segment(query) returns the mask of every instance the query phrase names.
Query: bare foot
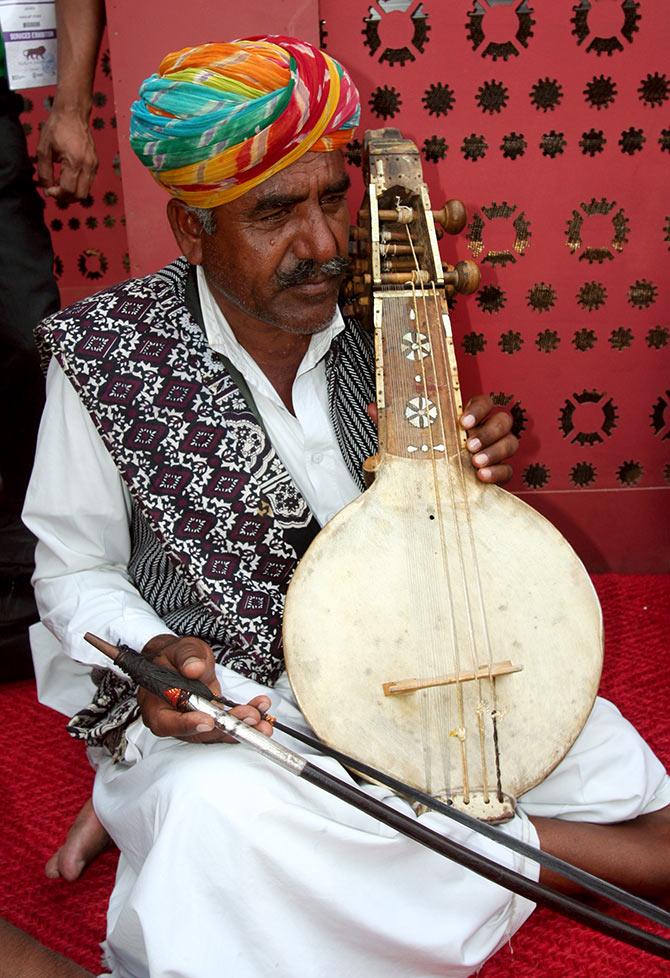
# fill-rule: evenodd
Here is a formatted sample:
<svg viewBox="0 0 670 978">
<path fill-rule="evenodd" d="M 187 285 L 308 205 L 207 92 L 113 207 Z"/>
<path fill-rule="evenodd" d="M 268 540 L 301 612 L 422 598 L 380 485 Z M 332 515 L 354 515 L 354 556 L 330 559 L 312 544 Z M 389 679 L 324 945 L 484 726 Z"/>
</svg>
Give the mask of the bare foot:
<svg viewBox="0 0 670 978">
<path fill-rule="evenodd" d="M 51 856 L 45 867 L 46 876 L 51 879 L 60 878 L 70 881 L 76 880 L 84 870 L 108 844 L 110 840 L 108 835 L 94 812 L 91 798 L 83 806 L 69 830 L 64 844 Z"/>
</svg>

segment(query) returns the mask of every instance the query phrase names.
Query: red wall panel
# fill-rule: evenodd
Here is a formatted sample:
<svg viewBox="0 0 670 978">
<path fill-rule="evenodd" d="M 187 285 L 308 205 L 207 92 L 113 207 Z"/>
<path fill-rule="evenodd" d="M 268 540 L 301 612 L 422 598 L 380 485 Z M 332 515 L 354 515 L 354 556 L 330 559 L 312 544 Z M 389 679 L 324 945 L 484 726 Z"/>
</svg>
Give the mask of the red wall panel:
<svg viewBox="0 0 670 978">
<path fill-rule="evenodd" d="M 91 201 L 61 212 L 51 200 L 47 205 L 65 301 L 134 273 L 146 273 L 174 255 L 164 214 L 165 200 L 126 147 L 128 108 L 138 84 L 165 52 L 188 43 L 268 30 L 291 31 L 314 40 L 320 15 L 326 48 L 349 66 L 362 92 L 363 128 L 393 125 L 418 142 L 434 204 L 456 195 L 467 203 L 470 221 L 464 236 L 443 241 L 444 258 L 478 257 L 484 282 L 477 296 L 457 301 L 453 319 L 465 389 L 490 391 L 512 410 L 521 442 L 512 489 L 556 521 L 592 569 L 635 571 L 669 569 L 670 559 L 667 507 L 670 490 L 670 341 L 668 265 L 670 242 L 670 73 L 667 68 L 670 26 L 662 0 L 575 0 L 575 4 L 516 0 L 452 0 L 449 4 L 408 0 L 320 0 L 301 3 L 246 4 L 243 11 L 222 14 L 207 0 L 185 6 L 152 0 L 141 7 L 145 31 L 130 0 L 111 0 L 108 15 L 121 148 L 122 196 L 108 53 L 102 54 L 93 115 L 101 164 Z M 44 111 L 42 91 L 27 93 L 35 107 L 25 116 L 33 141 Z M 357 167 L 361 141 L 353 141 L 348 152 L 354 183 L 352 209 L 364 191 Z M 128 214 L 128 250 L 123 223 L 123 196 Z"/>
<path fill-rule="evenodd" d="M 320 8 L 326 48 L 352 68 L 364 105 L 363 128 L 395 125 L 420 146 L 433 203 L 455 195 L 466 201 L 470 220 L 464 236 L 442 242 L 445 258 L 475 257 L 482 263 L 482 287 L 476 297 L 458 299 L 453 318 L 465 390 L 488 390 L 513 409 L 521 444 L 512 488 L 556 521 L 593 569 L 648 570 L 670 567 L 667 505 L 670 494 L 670 344 L 668 262 L 670 235 L 670 80 L 667 65 L 670 29 L 665 6 L 657 0 L 582 0 L 577 4 L 500 0 L 453 0 L 448 5 L 410 0 L 321 0 Z M 357 163 L 359 143 L 350 145 L 350 161 Z"/>
</svg>

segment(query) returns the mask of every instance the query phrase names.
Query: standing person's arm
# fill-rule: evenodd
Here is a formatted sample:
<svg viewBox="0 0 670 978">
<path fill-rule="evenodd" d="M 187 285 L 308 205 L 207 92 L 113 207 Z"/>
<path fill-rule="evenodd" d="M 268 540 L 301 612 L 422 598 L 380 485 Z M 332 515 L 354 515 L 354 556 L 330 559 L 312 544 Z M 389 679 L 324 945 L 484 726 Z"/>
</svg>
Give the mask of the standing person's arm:
<svg viewBox="0 0 670 978">
<path fill-rule="evenodd" d="M 74 197 L 81 199 L 89 195 L 97 167 L 97 155 L 89 124 L 96 60 L 105 23 L 104 0 L 56 0 L 56 9 L 58 40 L 58 82 L 52 110 L 43 128 L 37 148 L 39 181 L 48 195 L 63 199 Z M 60 164 L 60 171 L 56 173 L 54 164 Z"/>
</svg>

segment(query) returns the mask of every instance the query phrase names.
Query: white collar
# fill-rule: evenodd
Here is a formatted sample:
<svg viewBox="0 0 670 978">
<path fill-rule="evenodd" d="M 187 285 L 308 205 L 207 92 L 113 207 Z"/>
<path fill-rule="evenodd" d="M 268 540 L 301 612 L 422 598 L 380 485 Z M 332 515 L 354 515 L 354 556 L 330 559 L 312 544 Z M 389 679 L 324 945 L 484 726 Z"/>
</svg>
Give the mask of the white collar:
<svg viewBox="0 0 670 978">
<path fill-rule="evenodd" d="M 249 384 L 265 394 L 278 398 L 277 394 L 256 362 L 238 341 L 209 287 L 202 266 L 196 267 L 198 289 L 207 341 L 211 348 L 227 357 L 240 372 Z M 324 358 L 330 347 L 333 339 L 346 327 L 338 306 L 329 325 L 319 332 L 312 335 L 309 346 L 297 372 L 296 378 L 313 368 Z"/>
</svg>

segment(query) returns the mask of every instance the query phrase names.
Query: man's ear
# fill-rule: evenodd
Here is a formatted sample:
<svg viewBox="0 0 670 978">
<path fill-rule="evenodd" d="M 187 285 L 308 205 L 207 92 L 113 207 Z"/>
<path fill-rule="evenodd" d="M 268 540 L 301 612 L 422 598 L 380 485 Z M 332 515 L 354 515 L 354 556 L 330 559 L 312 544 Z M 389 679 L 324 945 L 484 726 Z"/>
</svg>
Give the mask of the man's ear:
<svg viewBox="0 0 670 978">
<path fill-rule="evenodd" d="M 202 264 L 202 240 L 203 230 L 199 218 L 181 201 L 172 197 L 167 204 L 167 215 L 173 233 L 182 254 L 186 257 L 190 264 L 197 265 Z"/>
</svg>

